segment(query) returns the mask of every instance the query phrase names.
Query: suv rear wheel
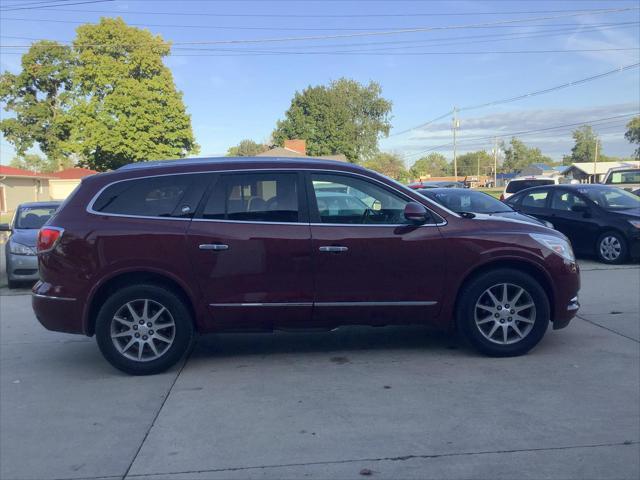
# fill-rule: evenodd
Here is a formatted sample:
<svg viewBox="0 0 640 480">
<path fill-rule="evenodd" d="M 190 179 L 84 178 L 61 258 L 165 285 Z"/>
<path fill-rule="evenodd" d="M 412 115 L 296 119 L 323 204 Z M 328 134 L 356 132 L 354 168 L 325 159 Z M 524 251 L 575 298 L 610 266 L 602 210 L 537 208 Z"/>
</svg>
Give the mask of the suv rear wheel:
<svg viewBox="0 0 640 480">
<path fill-rule="evenodd" d="M 533 277 L 520 271 L 509 269 L 498 269 L 483 274 L 470 281 L 462 290 L 457 311 L 458 327 L 467 340 L 480 352 L 493 356 L 513 356 L 525 354 L 539 342 L 547 329 L 550 317 L 549 302 L 545 291 Z"/>
<path fill-rule="evenodd" d="M 194 333 L 193 323 L 188 309 L 180 298 L 172 291 L 160 286 L 150 284 L 126 287 L 116 291 L 105 301 L 98 314 L 96 321 L 96 337 L 98 345 L 105 358 L 115 367 L 129 374 L 142 375 L 159 373 L 169 368 L 181 359 L 188 349 L 192 341 Z"/>
</svg>

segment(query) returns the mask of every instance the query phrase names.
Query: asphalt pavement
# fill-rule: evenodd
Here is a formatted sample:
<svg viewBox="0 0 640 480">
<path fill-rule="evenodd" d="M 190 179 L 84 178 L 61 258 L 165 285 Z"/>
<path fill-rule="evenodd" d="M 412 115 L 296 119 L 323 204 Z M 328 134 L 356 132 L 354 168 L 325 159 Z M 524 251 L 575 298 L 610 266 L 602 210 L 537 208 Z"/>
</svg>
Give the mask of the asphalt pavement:
<svg viewBox="0 0 640 480">
<path fill-rule="evenodd" d="M 28 290 L 9 291 L 0 287 L 0 477 L 4 479 L 87 479 L 110 478 L 146 479 L 343 478 L 435 478 L 452 479 L 481 478 L 636 479 L 640 477 L 640 266 L 613 267 L 582 261 L 581 313 L 565 330 L 549 331 L 539 346 L 524 357 L 502 359 L 484 358 L 448 337 L 421 327 L 347 328 L 328 333 L 231 334 L 202 337 L 187 360 L 165 374 L 149 377 L 130 377 L 115 370 L 102 359 L 93 339 L 45 331 L 31 312 Z"/>
</svg>

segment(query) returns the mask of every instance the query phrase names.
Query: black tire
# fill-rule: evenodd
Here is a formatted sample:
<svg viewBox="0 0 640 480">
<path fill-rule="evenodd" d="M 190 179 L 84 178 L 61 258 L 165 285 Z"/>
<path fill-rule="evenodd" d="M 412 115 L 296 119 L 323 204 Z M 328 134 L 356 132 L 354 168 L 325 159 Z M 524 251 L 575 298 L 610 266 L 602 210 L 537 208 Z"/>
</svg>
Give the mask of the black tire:
<svg viewBox="0 0 640 480">
<path fill-rule="evenodd" d="M 104 357 L 116 368 L 126 373 L 134 375 L 148 375 L 161 373 L 177 363 L 189 349 L 194 337 L 194 328 L 191 314 L 182 299 L 172 291 L 164 287 L 152 284 L 143 284 L 121 288 L 108 297 L 100 309 L 96 319 L 95 332 L 98 345 Z M 111 337 L 112 328 L 118 328 L 121 322 L 116 322 L 113 317 L 118 313 L 119 318 L 129 302 L 136 306 L 145 304 L 144 300 L 149 300 L 151 305 L 155 305 L 158 312 L 162 306 L 167 310 L 161 315 L 164 321 L 173 320 L 174 327 L 155 327 L 159 331 L 145 330 L 149 337 L 156 334 L 156 340 L 149 340 L 160 352 L 159 356 L 155 358 L 149 346 L 143 345 L 141 350 L 152 358 L 142 362 L 128 357 L 118 349 Z M 162 328 L 163 336 L 172 336 L 173 342 L 162 351 L 163 342 L 159 343 L 158 334 Z M 146 327 L 146 325 L 133 327 L 137 322 L 131 321 L 132 328 L 136 328 L 136 334 L 140 336 L 137 329 Z M 143 336 L 134 343 L 137 352 Z M 128 342 L 133 336 L 126 336 L 124 343 Z M 125 320 L 130 321 L 134 317 L 129 317 Z M 128 327 L 122 327 L 129 331 Z M 128 350 L 130 356 L 132 351 Z"/>
<path fill-rule="evenodd" d="M 15 281 L 15 280 L 8 279 L 7 282 L 8 289 L 16 289 L 20 287 L 20 283 Z"/>
<path fill-rule="evenodd" d="M 607 231 L 599 236 L 595 248 L 597 257 L 600 262 L 608 264 L 618 264 L 623 263 L 627 258 L 628 252 L 626 240 L 623 235 L 615 231 Z M 610 242 L 612 238 L 619 243 L 619 253 L 616 258 L 611 257 L 616 250 L 607 249 L 604 245 L 605 242 Z"/>
<path fill-rule="evenodd" d="M 512 269 L 505 268 L 488 271 L 475 277 L 465 284 L 460 293 L 456 311 L 456 318 L 458 330 L 473 347 L 482 353 L 490 356 L 503 357 L 523 355 L 537 345 L 546 332 L 550 319 L 550 306 L 546 292 L 538 282 L 528 274 Z M 524 290 L 515 305 L 509 305 L 510 309 L 504 309 L 504 305 L 500 302 L 502 308 L 491 313 L 486 312 L 481 306 L 477 307 L 477 303 L 481 303 L 488 298 L 486 290 L 500 288 L 504 284 L 508 284 L 508 292 L 512 292 L 513 296 L 518 292 L 517 287 Z M 523 317 L 508 313 L 530 303 L 534 305 L 533 309 L 519 311 Z M 504 334 L 503 330 L 507 330 L 507 340 L 514 343 L 496 343 L 501 340 L 495 336 Z M 480 319 L 484 326 L 476 324 L 476 309 L 482 315 L 488 315 Z M 534 318 L 527 318 L 534 323 L 526 323 L 516 320 L 531 314 Z M 486 336 L 497 325 L 492 341 Z M 518 339 L 516 330 L 522 334 L 526 333 L 523 338 Z M 494 319 L 494 315 L 500 315 L 499 319 Z"/>
</svg>

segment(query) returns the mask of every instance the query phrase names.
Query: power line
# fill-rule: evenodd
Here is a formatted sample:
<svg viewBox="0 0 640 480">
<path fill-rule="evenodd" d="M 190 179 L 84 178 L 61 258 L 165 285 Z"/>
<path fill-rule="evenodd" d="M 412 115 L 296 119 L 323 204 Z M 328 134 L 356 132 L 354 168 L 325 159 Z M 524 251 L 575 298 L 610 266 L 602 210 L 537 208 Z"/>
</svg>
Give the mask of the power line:
<svg viewBox="0 0 640 480">
<path fill-rule="evenodd" d="M 480 28 L 531 22 L 535 21 L 556 20 L 554 19 L 591 15 L 591 13 L 571 13 L 552 16 L 538 17 L 531 17 L 523 19 L 511 19 L 465 25 L 455 25 L 407 28 L 381 31 L 372 31 L 327 35 L 316 35 L 296 37 L 265 38 L 259 39 L 242 39 L 213 41 L 209 44 L 231 44 L 254 43 L 265 43 L 299 41 L 320 40 L 343 38 L 352 38 L 378 36 L 385 36 L 410 33 L 417 33 L 433 31 L 455 30 L 471 28 Z M 144 24 L 131 24 L 132 26 L 157 27 L 196 28 L 223 29 L 233 29 L 238 30 L 245 29 L 258 30 L 266 27 L 241 27 L 190 25 Z M 3 20 L 32 21 L 62 23 L 82 24 L 87 22 L 81 22 L 61 20 L 4 17 Z M 602 10 L 597 14 L 618 13 L 640 10 L 639 6 Z"/>
<path fill-rule="evenodd" d="M 60 9 L 56 8 L 55 12 L 78 13 L 92 13 L 109 14 L 118 13 L 130 15 L 163 15 L 175 17 L 180 16 L 234 18 L 333 18 L 337 19 L 342 18 L 387 18 L 460 16 L 497 15 L 545 14 L 558 13 L 576 13 L 580 12 L 591 13 L 597 13 L 607 9 L 579 9 L 511 11 L 469 12 L 442 12 L 398 13 L 326 14 L 297 14 L 233 13 L 187 12 L 135 11 L 131 10 L 116 12 L 108 10 L 80 9 Z M 65 5 L 53 5 L 51 6 L 44 6 L 38 8 L 52 8 Z M 112 0 L 101 0 L 104 1 L 114 1 Z"/>
<path fill-rule="evenodd" d="M 548 93 L 558 90 L 590 82 L 596 80 L 640 66 L 640 63 L 636 63 L 627 65 L 602 73 L 548 88 L 498 100 L 487 102 L 480 104 L 457 108 L 459 112 L 507 103 Z M 420 125 L 389 135 L 389 137 L 395 137 L 419 129 L 423 128 L 436 122 L 452 114 L 453 110 Z"/>
<path fill-rule="evenodd" d="M 48 4 L 40 6 L 25 6 L 10 8 L 5 7 L 0 9 L 0 12 L 8 12 L 22 10 L 31 10 L 36 9 L 51 8 L 61 6 L 67 6 L 78 5 L 111 2 L 115 0 L 88 0 L 86 1 L 77 2 L 71 3 L 63 3 L 55 5 Z M 58 2 L 61 0 L 55 0 Z"/>
<path fill-rule="evenodd" d="M 548 30 L 530 34 L 515 32 L 492 34 L 458 36 L 416 40 L 402 40 L 378 42 L 365 42 L 319 45 L 293 45 L 286 48 L 310 49 L 323 48 L 355 47 L 368 46 L 403 45 L 410 47 L 415 47 L 427 44 L 434 44 L 428 46 L 440 46 L 470 43 L 456 41 L 459 40 L 476 39 L 473 44 L 505 40 L 528 38 L 557 36 L 569 33 L 580 33 L 615 28 L 638 27 L 640 22 L 619 22 L 616 23 L 591 24 L 585 27 L 578 27 L 574 25 L 570 28 Z M 64 44 L 72 44 L 73 40 L 57 40 L 29 37 L 0 35 L 1 38 L 35 41 L 53 41 Z M 185 45 L 201 45 L 209 43 L 204 41 L 176 42 L 171 42 L 173 49 L 186 49 L 176 46 Z M 146 43 L 138 43 L 136 44 L 121 44 L 121 46 L 142 46 Z M 34 45 L 15 45 L 15 48 L 30 48 Z M 435 44 L 432 42 L 440 42 L 452 39 L 452 42 Z M 85 46 L 101 46 L 104 44 L 90 44 Z M 225 49 L 214 49 L 221 51 Z M 487 40 L 477 40 L 478 39 L 489 39 Z M 229 51 L 239 51 L 234 49 Z"/>
<path fill-rule="evenodd" d="M 471 137 L 458 143 L 466 144 L 471 141 L 492 139 L 496 137 L 500 138 L 507 137 L 512 137 L 528 135 L 534 133 L 538 133 L 562 129 L 570 127 L 595 124 L 625 118 L 632 117 L 639 114 L 640 112 L 633 112 L 635 113 L 626 114 L 574 123 L 563 124 L 550 127 L 520 131 L 489 135 L 490 136 Z M 405 155 L 408 157 L 419 155 L 453 145 L 453 142 L 439 145 L 417 152 Z"/>
</svg>

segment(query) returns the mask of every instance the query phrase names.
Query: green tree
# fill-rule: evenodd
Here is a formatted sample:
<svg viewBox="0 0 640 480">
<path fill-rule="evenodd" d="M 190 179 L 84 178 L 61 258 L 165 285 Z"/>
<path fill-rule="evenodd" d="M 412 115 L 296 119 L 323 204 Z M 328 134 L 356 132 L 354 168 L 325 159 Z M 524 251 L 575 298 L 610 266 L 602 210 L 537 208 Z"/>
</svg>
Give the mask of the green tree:
<svg viewBox="0 0 640 480">
<path fill-rule="evenodd" d="M 409 171 L 411 178 L 416 179 L 427 175 L 436 176 L 444 176 L 451 175 L 451 165 L 441 153 L 431 153 L 430 154 L 417 160 L 412 166 Z"/>
<path fill-rule="evenodd" d="M 73 53 L 69 47 L 50 41 L 40 41 L 33 44 L 28 51 L 22 56 L 20 73 L 16 74 L 5 72 L 0 76 L 0 99 L 6 111 L 14 113 L 12 117 L 0 120 L 0 129 L 5 137 L 16 149 L 18 157 L 23 159 L 29 149 L 36 146 L 53 162 L 60 161 L 64 158 L 63 144 L 70 136 L 70 119 L 67 113 L 71 100 Z"/>
<path fill-rule="evenodd" d="M 163 58 L 170 53 L 170 45 L 159 36 L 155 36 L 148 31 L 128 26 L 122 19 L 102 18 L 98 24 L 86 24 L 78 27 L 73 46 L 78 58 L 73 73 L 76 101 L 71 111 L 73 126 L 68 144 L 73 151 L 81 155 L 84 164 L 97 170 L 115 169 L 127 163 L 184 156 L 198 150 L 192 131 L 190 116 L 186 112 L 181 93 L 176 89 L 171 71 L 163 64 Z"/>
<path fill-rule="evenodd" d="M 227 156 L 255 156 L 266 151 L 270 149 L 267 145 L 261 144 L 249 139 L 241 140 L 238 145 L 228 148 Z"/>
<path fill-rule="evenodd" d="M 409 174 L 402 159 L 397 154 L 378 152 L 363 163 L 365 167 L 378 172 L 398 181 L 407 181 Z"/>
<path fill-rule="evenodd" d="M 391 127 L 390 120 L 391 102 L 381 97 L 381 87 L 377 82 L 371 82 L 365 86 L 353 80 L 343 78 L 329 84 L 307 88 L 301 92 L 296 92 L 289 108 L 285 113 L 285 118 L 279 121 L 273 133 L 274 142 L 281 147 L 286 139 L 304 139 L 307 143 L 307 153 L 312 156 L 343 154 L 353 163 L 369 159 L 377 153 L 379 136 L 387 136 Z"/>
<path fill-rule="evenodd" d="M 478 172 L 478 164 L 479 166 L 480 175 L 484 175 L 489 173 L 493 167 L 494 163 L 493 157 L 485 151 L 475 151 L 466 153 L 457 157 L 458 175 L 465 176 L 476 176 Z"/>
<path fill-rule="evenodd" d="M 640 116 L 636 116 L 626 125 L 627 129 L 625 134 L 625 138 L 631 143 L 638 145 L 634 153 L 634 157 L 636 160 L 640 160 Z"/>
<path fill-rule="evenodd" d="M 10 166 L 34 172 L 50 173 L 67 168 L 71 168 L 74 164 L 72 160 L 68 157 L 61 157 L 56 159 L 46 158 L 40 155 L 31 153 L 32 154 L 27 153 L 27 154 L 15 156 L 10 162 Z"/>
<path fill-rule="evenodd" d="M 574 131 L 572 135 L 575 142 L 570 155 L 562 157 L 564 165 L 569 165 L 575 162 L 593 162 L 595 158 L 596 145 L 598 145 L 598 152 L 599 160 L 604 161 L 604 155 L 602 155 L 602 150 L 600 141 L 590 125 L 584 125 Z"/>
<path fill-rule="evenodd" d="M 517 172 L 531 164 L 536 163 L 540 163 L 549 164 L 553 163 L 551 158 L 542 154 L 539 148 L 528 147 L 520 140 L 514 137 L 513 137 L 507 145 L 503 141 L 500 148 L 504 151 L 504 156 L 503 170 L 506 172 Z"/>
</svg>

